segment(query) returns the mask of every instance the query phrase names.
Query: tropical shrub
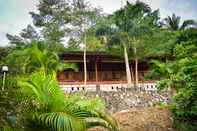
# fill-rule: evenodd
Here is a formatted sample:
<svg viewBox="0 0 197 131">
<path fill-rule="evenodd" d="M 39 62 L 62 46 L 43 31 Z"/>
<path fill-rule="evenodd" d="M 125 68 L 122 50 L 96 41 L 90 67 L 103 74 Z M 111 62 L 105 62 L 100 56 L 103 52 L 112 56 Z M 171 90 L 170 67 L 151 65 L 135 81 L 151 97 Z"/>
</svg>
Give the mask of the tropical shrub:
<svg viewBox="0 0 197 131">
<path fill-rule="evenodd" d="M 17 80 L 18 76 L 13 76 L 12 74 L 6 73 L 4 88 L 4 91 L 3 88 L 3 73 L 1 73 L 0 76 L 0 128 L 5 127 L 7 127 L 6 131 L 9 127 L 16 128 L 21 127 L 22 123 L 21 124 L 19 120 L 18 122 L 18 118 L 20 115 L 21 108 L 20 104 L 21 100 L 19 99 L 18 98 L 19 93 L 18 92 Z"/>
<path fill-rule="evenodd" d="M 117 122 L 104 110 L 103 104 L 99 103 L 100 101 L 91 100 L 87 100 L 83 99 L 79 96 L 65 95 L 52 75 L 43 75 L 46 73 L 41 72 L 37 73 L 33 73 L 29 78 L 19 79 L 19 85 L 24 98 L 28 98 L 26 103 L 24 105 L 24 113 L 27 116 L 25 122 L 27 120 L 26 127 L 29 131 L 30 129 L 37 130 L 43 130 L 68 131 L 84 131 L 88 128 L 98 126 L 102 126 L 109 129 L 114 131 L 118 130 L 117 126 Z"/>
<path fill-rule="evenodd" d="M 57 54 L 47 49 L 43 42 L 39 42 L 34 41 L 31 43 L 24 47 L 12 49 L 11 53 L 8 55 L 5 63 L 10 67 L 9 77 L 6 78 L 13 82 L 8 82 L 6 86 L 6 90 L 11 88 L 9 87 L 17 87 L 18 91 L 13 91 L 16 96 L 12 97 L 16 99 L 20 102 L 20 111 L 20 115 L 17 115 L 17 120 L 19 119 L 21 125 L 17 127 L 26 130 L 39 130 L 44 131 L 44 130 L 67 131 L 83 131 L 89 128 L 97 126 L 102 126 L 111 130 L 118 130 L 116 121 L 105 110 L 104 104 L 98 99 L 91 100 L 87 100 L 79 96 L 65 95 L 59 86 L 56 77 L 56 72 L 67 68 L 71 68 L 77 71 L 76 65 L 72 64 L 65 64 L 61 63 Z M 5 130 L 11 130 L 10 126 L 6 126 Z M 19 107 L 18 105 L 14 105 L 16 106 Z"/>
<path fill-rule="evenodd" d="M 175 89 L 172 106 L 171 107 L 173 113 L 174 113 L 176 120 L 183 122 L 189 123 L 193 123 L 197 122 L 197 68 L 197 38 L 197 30 L 195 29 L 188 29 L 190 30 L 183 31 L 180 35 L 174 49 L 174 60 L 165 62 L 166 63 L 162 63 L 158 61 L 154 61 L 154 70 L 156 73 L 161 75 L 159 83 L 160 87 L 164 88 L 169 87 Z"/>
<path fill-rule="evenodd" d="M 179 88 L 177 94 L 174 98 L 175 103 L 173 107 L 173 111 L 174 111 L 177 117 L 181 117 L 181 119 L 192 120 L 197 120 L 197 78 L 197 53 L 196 55 L 197 49 L 197 38 L 196 40 L 197 34 L 197 30 L 195 29 L 191 29 L 182 33 L 180 37 L 179 44 L 175 47 L 176 65 L 179 65 L 179 73 L 180 78 L 178 78 L 178 83 L 177 87 Z M 184 40 L 183 38 L 188 38 Z"/>
<path fill-rule="evenodd" d="M 20 122 L 18 118 L 20 114 L 21 108 L 20 104 L 20 100 L 18 99 L 17 98 L 18 93 L 17 93 L 16 89 L 11 88 L 4 90 L 5 91 L 0 90 L 0 131 L 1 129 L 1 128 L 5 127 L 10 128 L 10 127 L 14 128 L 18 128 L 21 127 L 22 123 Z"/>
<path fill-rule="evenodd" d="M 5 64 L 7 64 L 10 68 L 10 72 L 13 74 L 17 74 L 17 75 L 21 74 L 25 74 L 30 73 L 37 71 L 42 71 L 47 74 L 54 73 L 60 70 L 62 70 L 69 67 L 76 70 L 77 69 L 75 64 L 67 64 L 61 63 L 61 62 L 58 55 L 54 52 L 49 50 L 47 47 L 46 43 L 42 42 L 34 41 L 26 47 L 22 48 L 17 48 L 13 49 L 9 55 L 7 56 Z"/>
</svg>

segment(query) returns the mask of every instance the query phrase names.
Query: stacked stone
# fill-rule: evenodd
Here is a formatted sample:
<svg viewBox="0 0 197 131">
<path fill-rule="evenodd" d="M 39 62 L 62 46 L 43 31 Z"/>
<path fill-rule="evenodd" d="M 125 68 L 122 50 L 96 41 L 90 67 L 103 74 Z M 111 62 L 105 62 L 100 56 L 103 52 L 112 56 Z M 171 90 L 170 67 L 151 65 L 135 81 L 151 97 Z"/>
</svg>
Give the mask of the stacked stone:
<svg viewBox="0 0 197 131">
<path fill-rule="evenodd" d="M 158 91 L 152 92 L 151 90 L 151 92 L 135 90 L 128 90 L 130 91 L 126 91 L 108 92 L 91 92 L 81 93 L 85 96 L 89 98 L 93 98 L 96 96 L 101 98 L 105 103 L 107 107 L 110 111 L 115 112 L 129 109 L 133 107 L 151 107 L 157 105 L 166 104 L 170 103 L 171 99 L 170 98 L 170 93 L 166 91 L 164 92 L 156 92 Z"/>
</svg>

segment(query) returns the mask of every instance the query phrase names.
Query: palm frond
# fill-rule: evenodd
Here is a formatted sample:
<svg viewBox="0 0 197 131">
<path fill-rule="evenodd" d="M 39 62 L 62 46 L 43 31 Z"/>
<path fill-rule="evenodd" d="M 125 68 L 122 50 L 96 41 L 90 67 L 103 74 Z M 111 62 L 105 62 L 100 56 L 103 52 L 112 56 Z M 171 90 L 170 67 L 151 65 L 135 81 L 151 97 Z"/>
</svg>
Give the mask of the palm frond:
<svg viewBox="0 0 197 131">
<path fill-rule="evenodd" d="M 165 23 L 166 26 L 172 30 L 178 30 L 179 29 L 180 21 L 181 18 L 180 17 L 175 15 L 174 13 L 172 16 L 168 16 L 168 17 L 164 19 Z"/>
<path fill-rule="evenodd" d="M 100 127 L 109 128 L 108 125 L 109 124 L 101 119 L 95 119 L 97 120 L 93 119 L 87 119 L 86 122 L 86 126 L 88 129 L 91 128 Z M 110 128 L 110 130 L 111 130 L 111 129 Z M 114 131 L 114 130 L 113 129 L 113 131 Z"/>
<path fill-rule="evenodd" d="M 111 129 L 109 130 L 114 131 L 118 128 L 117 123 L 113 117 L 109 114 L 104 111 L 104 106 L 101 101 L 97 101 L 96 99 L 91 101 L 83 99 L 80 97 L 66 96 L 60 88 L 56 80 L 57 79 L 54 79 L 53 75 L 46 75 L 41 72 L 39 73 L 35 73 L 31 75 L 29 79 L 19 81 L 19 84 L 22 89 L 23 93 L 29 96 L 34 96 L 34 101 L 38 104 L 32 108 L 36 108 L 31 110 L 36 113 L 34 117 L 34 123 L 38 122 L 40 125 L 42 127 L 50 128 L 56 131 L 81 131 L 86 130 L 87 127 L 86 122 L 90 123 L 90 121 L 85 121 L 89 119 L 94 119 L 93 123 L 94 122 L 100 123 L 100 126 L 104 126 L 106 128 Z"/>
<path fill-rule="evenodd" d="M 152 63 L 154 67 L 154 71 L 166 76 L 166 74 L 170 73 L 170 70 L 165 63 L 161 63 L 161 62 L 157 60 L 153 60 Z"/>
<path fill-rule="evenodd" d="M 35 116 L 35 122 L 38 122 L 40 124 L 50 128 L 55 131 L 85 131 L 86 129 L 85 121 L 69 115 L 65 113 L 59 112 L 61 113 L 47 113 Z"/>
<path fill-rule="evenodd" d="M 109 129 L 112 131 L 118 131 L 119 130 L 117 120 L 116 122 L 115 118 L 112 117 L 111 114 L 110 114 L 106 112 L 100 112 L 100 118 L 104 120 L 108 123 L 108 128 L 109 126 L 108 130 Z"/>
<path fill-rule="evenodd" d="M 195 21 L 193 20 L 185 20 L 181 26 L 180 28 L 183 29 L 187 29 L 185 28 L 190 27 L 197 26 Z"/>
</svg>

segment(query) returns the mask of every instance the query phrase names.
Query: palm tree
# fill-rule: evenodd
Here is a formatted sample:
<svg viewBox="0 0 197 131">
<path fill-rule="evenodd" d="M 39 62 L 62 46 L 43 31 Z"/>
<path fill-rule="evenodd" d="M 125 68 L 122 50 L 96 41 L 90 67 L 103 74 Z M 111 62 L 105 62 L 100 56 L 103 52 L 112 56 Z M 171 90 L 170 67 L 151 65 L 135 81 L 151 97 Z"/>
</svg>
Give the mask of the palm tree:
<svg viewBox="0 0 197 131">
<path fill-rule="evenodd" d="M 74 21 L 78 24 L 75 25 L 79 26 L 80 30 L 79 28 L 80 32 L 79 30 L 81 37 L 81 42 L 83 45 L 83 55 L 84 71 L 84 86 L 86 86 L 87 82 L 87 67 L 86 54 L 87 50 L 86 43 L 86 33 L 87 23 L 88 25 L 87 20 L 89 14 L 88 5 L 88 3 L 84 0 L 77 0 L 72 4 L 74 4 L 74 8 L 76 15 L 75 17 L 78 17 L 73 19 L 75 20 Z"/>
<path fill-rule="evenodd" d="M 83 56 L 84 62 L 84 86 L 86 86 L 87 82 L 87 67 L 86 54 L 87 49 L 86 44 L 86 28 L 85 23 L 86 25 L 86 21 L 85 19 L 84 26 L 84 43 L 83 41 L 84 47 L 83 52 L 84 52 Z"/>
<path fill-rule="evenodd" d="M 132 85 L 131 73 L 132 67 L 129 66 L 129 61 L 128 52 L 128 48 L 127 50 L 128 45 L 130 42 L 128 34 L 128 30 L 127 27 L 128 27 L 127 23 L 128 25 L 127 20 L 127 10 L 121 9 L 119 13 L 118 11 L 115 15 L 116 15 L 115 17 L 119 16 L 120 15 L 121 18 L 123 18 L 119 21 L 116 17 L 115 19 L 119 22 L 116 22 L 118 25 L 120 29 L 121 30 L 118 30 L 122 32 L 120 36 L 120 43 L 123 45 L 124 51 L 125 66 L 126 70 L 127 82 L 128 87 L 131 87 Z M 123 0 L 121 2 L 121 4 L 123 4 Z M 122 16 L 123 14 L 123 17 L 121 17 Z M 128 1 L 127 2 L 128 4 Z M 121 21 L 123 22 L 120 22 Z"/>
<path fill-rule="evenodd" d="M 126 71 L 127 81 L 128 87 L 131 87 L 132 85 L 131 72 L 129 64 L 129 60 L 128 53 L 127 44 L 129 44 L 130 43 L 128 33 L 124 32 L 125 33 L 122 33 L 120 37 L 120 41 L 123 46 L 124 52 L 125 65 Z"/>
<path fill-rule="evenodd" d="M 195 21 L 193 20 L 187 20 L 183 21 L 182 26 L 181 23 L 181 18 L 180 16 L 176 16 L 173 12 L 172 16 L 168 16 L 168 17 L 164 19 L 164 24 L 163 22 L 164 26 L 165 26 L 170 29 L 174 31 L 180 30 L 184 30 L 191 27 L 195 27 L 197 26 Z"/>
<path fill-rule="evenodd" d="M 119 21 L 119 26 L 124 29 L 126 33 L 127 31 L 128 43 L 127 41 L 127 46 L 131 48 L 131 53 L 133 54 L 135 65 L 135 85 L 137 88 L 138 84 L 138 60 L 140 56 L 139 57 L 138 47 L 141 47 L 137 44 L 142 44 L 139 39 L 141 39 L 141 35 L 145 35 L 145 33 L 149 32 L 149 26 L 147 26 L 147 22 L 149 25 L 149 23 L 153 24 L 153 20 L 155 23 L 155 18 L 157 17 L 153 16 L 158 13 L 155 11 L 152 12 L 149 6 L 146 4 L 142 2 L 138 1 L 134 4 L 132 4 L 127 1 L 127 3 L 124 9 L 123 9 L 118 12 L 117 13 L 117 18 L 118 20 L 122 13 L 122 15 L 123 19 Z"/>
<path fill-rule="evenodd" d="M 125 64 L 126 73 L 127 81 L 127 86 L 130 87 L 132 86 L 132 75 L 131 77 L 132 67 L 129 66 L 129 62 L 128 49 L 128 45 L 130 42 L 130 40 L 127 32 L 122 31 L 119 27 L 115 26 L 110 26 L 111 22 L 109 25 L 105 25 L 98 27 L 97 32 L 96 30 L 97 36 L 100 36 L 103 40 L 104 38 L 104 45 L 105 43 L 108 47 L 110 52 L 113 54 L 114 52 L 122 54 L 122 51 L 123 53 Z M 113 49 L 113 47 L 118 47 L 118 49 L 119 51 Z M 123 49 L 123 52 L 122 50 L 120 49 Z"/>
<path fill-rule="evenodd" d="M 7 64 L 11 66 L 9 67 L 12 67 L 12 70 L 16 68 L 16 70 L 19 74 L 23 74 L 30 73 L 37 71 L 42 71 L 46 74 L 54 74 L 54 78 L 55 76 L 57 71 L 61 71 L 67 68 L 71 68 L 75 70 L 77 70 L 77 68 L 75 64 L 61 63 L 59 57 L 56 53 L 49 50 L 45 44 L 46 43 L 41 43 L 34 41 L 28 47 L 20 49 L 16 49 L 11 52 L 8 56 L 7 60 Z M 17 71 L 18 70 L 20 71 Z"/>
<path fill-rule="evenodd" d="M 31 128 L 34 130 L 47 129 L 51 129 L 57 131 L 84 131 L 89 128 L 97 126 L 101 126 L 106 128 L 112 131 L 118 131 L 117 123 L 113 117 L 104 111 L 104 107 L 103 106 L 98 99 L 93 100 L 89 100 L 81 99 L 81 97 L 68 95 L 69 96 L 65 95 L 59 86 L 57 82 L 53 77 L 53 75 L 43 75 L 46 73 L 40 72 L 32 74 L 27 80 L 26 78 L 19 80 L 19 85 L 23 94 L 29 98 L 33 98 L 34 103 L 32 106 L 32 99 L 27 100 L 30 107 L 26 109 L 28 115 L 26 116 L 31 119 L 29 121 L 31 126 L 26 129 Z"/>
<path fill-rule="evenodd" d="M 146 52 L 144 48 L 147 39 L 145 40 L 144 40 L 147 35 L 147 34 L 151 35 L 151 28 L 157 26 L 157 22 L 159 18 L 158 15 L 159 14 L 158 10 L 152 11 L 148 5 L 142 2 L 138 1 L 134 4 L 132 4 L 128 2 L 127 3 L 125 7 L 117 11 L 112 15 L 106 18 L 102 24 L 97 26 L 96 35 L 98 36 L 105 37 L 106 42 L 109 48 L 114 52 L 113 47 L 118 47 L 119 50 L 123 48 L 124 55 L 127 78 L 128 85 L 131 85 L 132 81 L 133 79 L 134 81 L 133 75 L 130 73 L 134 74 L 132 70 L 132 67 L 129 67 L 129 55 L 127 54 L 132 54 L 132 60 L 134 57 L 135 67 L 135 86 L 137 86 L 138 82 L 138 59 L 145 56 Z"/>
</svg>

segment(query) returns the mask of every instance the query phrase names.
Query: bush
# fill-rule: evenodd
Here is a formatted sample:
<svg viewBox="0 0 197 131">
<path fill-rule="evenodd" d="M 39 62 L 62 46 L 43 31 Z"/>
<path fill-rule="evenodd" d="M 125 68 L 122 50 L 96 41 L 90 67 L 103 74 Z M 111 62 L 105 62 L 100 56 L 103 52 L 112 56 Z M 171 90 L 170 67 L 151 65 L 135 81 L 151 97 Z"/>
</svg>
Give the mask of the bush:
<svg viewBox="0 0 197 131">
<path fill-rule="evenodd" d="M 165 63 L 157 62 L 159 61 L 154 62 L 155 66 L 154 72 L 155 71 L 158 75 L 158 73 L 161 75 L 159 83 L 160 83 L 161 89 L 166 88 L 166 86 L 172 88 L 176 90 L 176 93 L 173 94 L 173 101 L 171 107 L 172 112 L 174 113 L 175 119 L 175 120 L 180 122 L 180 127 L 179 125 L 175 123 L 176 127 L 181 131 L 185 131 L 196 130 L 195 125 L 196 127 L 196 124 L 192 124 L 197 122 L 197 53 L 196 55 L 197 47 L 197 29 L 188 29 L 190 30 L 183 31 L 180 35 L 174 49 L 174 55 L 175 59 L 170 61 L 168 61 Z"/>
<path fill-rule="evenodd" d="M 0 127 L 21 127 L 21 123 L 20 123 L 19 119 L 18 119 L 21 114 L 21 110 L 20 103 L 19 99 L 17 99 L 18 95 L 17 91 L 12 89 L 13 90 L 10 90 L 0 91 Z"/>
<path fill-rule="evenodd" d="M 176 130 L 177 131 L 197 131 L 197 123 L 195 122 L 186 121 L 175 119 L 174 124 L 173 122 L 174 127 Z"/>
</svg>

